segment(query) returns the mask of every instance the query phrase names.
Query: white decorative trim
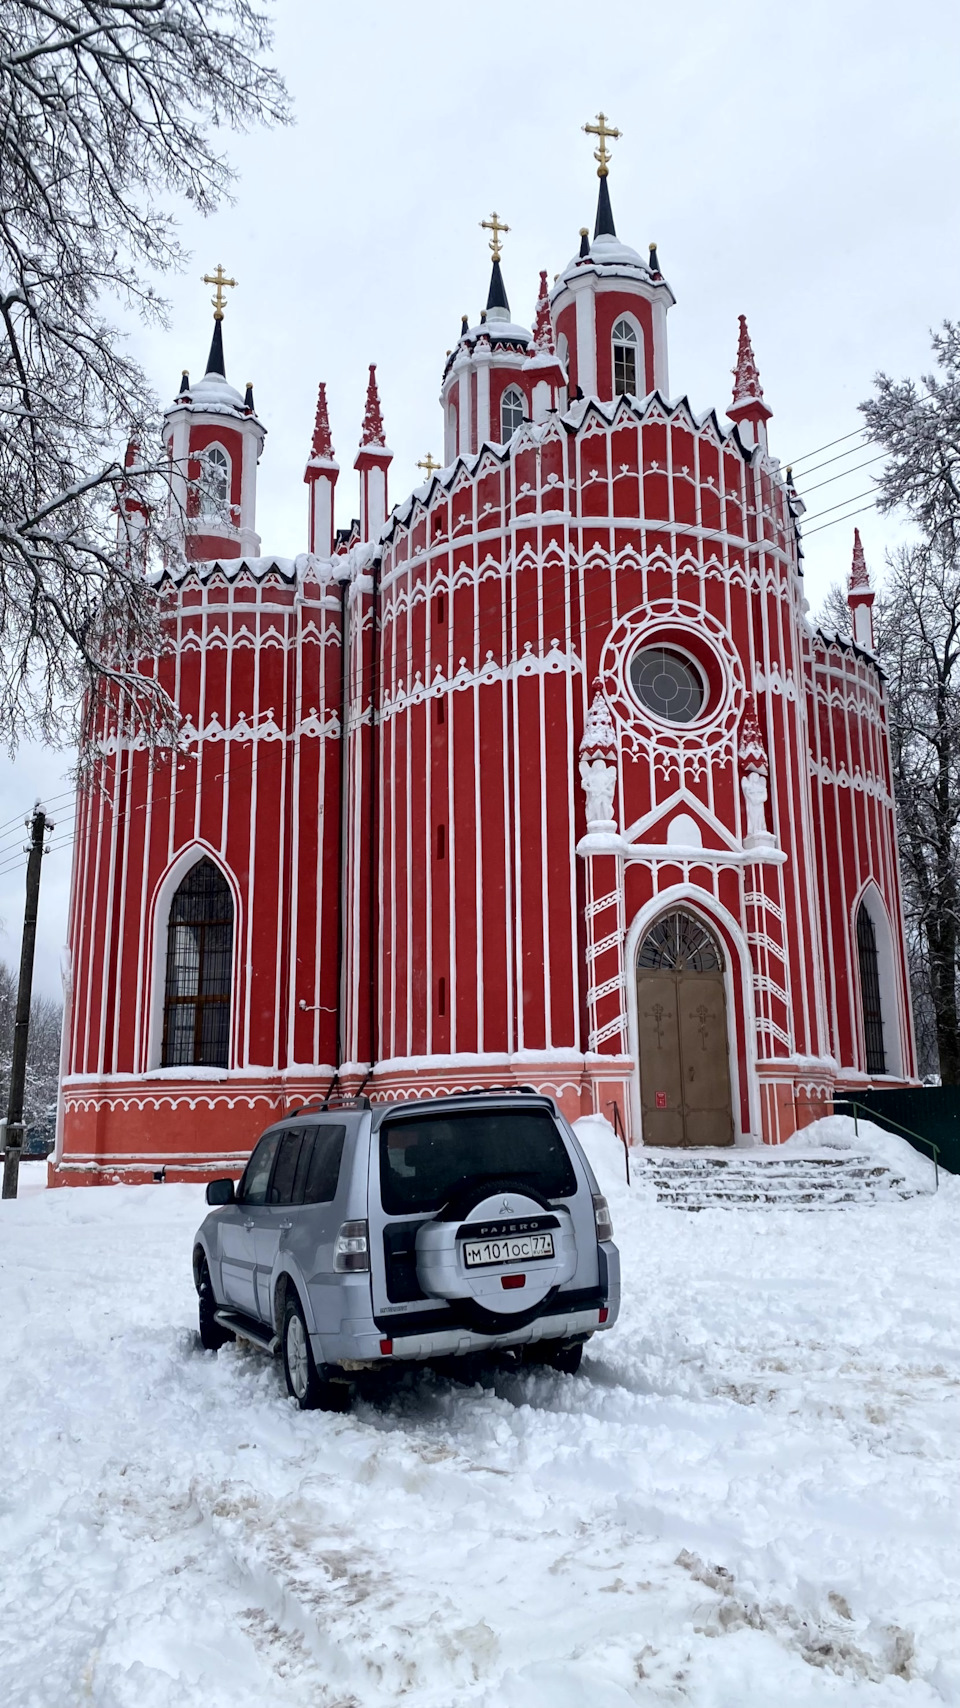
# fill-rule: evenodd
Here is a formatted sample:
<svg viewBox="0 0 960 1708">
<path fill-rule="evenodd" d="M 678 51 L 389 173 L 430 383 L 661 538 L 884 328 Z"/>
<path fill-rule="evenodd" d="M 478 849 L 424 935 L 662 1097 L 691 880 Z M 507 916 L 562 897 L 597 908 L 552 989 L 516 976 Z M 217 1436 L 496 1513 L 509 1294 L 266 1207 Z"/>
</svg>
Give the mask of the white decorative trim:
<svg viewBox="0 0 960 1708">
<path fill-rule="evenodd" d="M 811 777 L 815 777 L 824 785 L 850 789 L 876 799 L 885 806 L 891 809 L 895 804 L 882 779 L 864 775 L 858 766 L 851 775 L 843 764 L 836 770 L 830 767 L 825 760 L 818 762 L 811 758 L 809 767 Z"/>
<path fill-rule="evenodd" d="M 572 647 L 562 648 L 558 639 L 553 639 L 546 654 L 533 653 L 533 642 L 526 642 L 520 657 L 505 665 L 496 663 L 492 652 L 488 651 L 485 662 L 478 670 L 470 671 L 465 658 L 461 658 L 458 670 L 451 678 L 445 676 L 440 665 L 436 666 L 433 679 L 425 684 L 419 671 L 415 673 L 413 687 L 406 691 L 402 678 L 398 680 L 395 696 L 385 693 L 379 719 L 386 721 L 428 700 L 475 687 L 513 681 L 526 677 L 563 673 L 583 675 L 584 665 Z"/>
</svg>

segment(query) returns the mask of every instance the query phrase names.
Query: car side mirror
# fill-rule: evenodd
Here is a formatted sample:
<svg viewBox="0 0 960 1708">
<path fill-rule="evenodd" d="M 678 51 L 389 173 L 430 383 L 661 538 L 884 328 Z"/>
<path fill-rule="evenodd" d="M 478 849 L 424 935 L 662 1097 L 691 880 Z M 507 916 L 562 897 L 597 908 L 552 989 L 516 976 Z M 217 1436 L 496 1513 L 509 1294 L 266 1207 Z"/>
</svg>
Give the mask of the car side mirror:
<svg viewBox="0 0 960 1708">
<path fill-rule="evenodd" d="M 207 1183 L 205 1196 L 207 1204 L 212 1206 L 229 1204 L 235 1202 L 235 1181 L 230 1178 L 218 1178 Z"/>
</svg>

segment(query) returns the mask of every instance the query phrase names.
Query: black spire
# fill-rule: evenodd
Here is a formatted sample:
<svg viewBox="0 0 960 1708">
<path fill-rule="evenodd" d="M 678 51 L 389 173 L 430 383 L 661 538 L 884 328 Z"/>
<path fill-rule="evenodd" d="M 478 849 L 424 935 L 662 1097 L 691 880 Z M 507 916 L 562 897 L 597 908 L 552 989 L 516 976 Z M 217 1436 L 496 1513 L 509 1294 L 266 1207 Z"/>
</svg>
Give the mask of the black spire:
<svg viewBox="0 0 960 1708">
<path fill-rule="evenodd" d="M 616 236 L 615 228 L 606 174 L 600 177 L 597 211 L 594 233 L 594 238 L 603 235 Z"/>
<path fill-rule="evenodd" d="M 509 305 L 502 276 L 499 259 L 494 259 L 492 267 L 491 280 L 486 307 L 488 311 L 495 308 L 505 310 L 509 316 Z"/>
<path fill-rule="evenodd" d="M 225 371 L 222 332 L 222 322 L 221 318 L 215 318 L 214 328 L 206 370 L 206 374 L 218 374 L 225 378 Z"/>
<path fill-rule="evenodd" d="M 589 234 L 589 229 L 585 227 L 580 229 L 580 248 L 579 252 L 580 258 L 588 258 L 590 249 Z"/>
<path fill-rule="evenodd" d="M 244 403 L 244 408 L 251 413 L 255 410 L 253 391 L 253 382 L 248 382 L 246 388 Z"/>
<path fill-rule="evenodd" d="M 648 247 L 649 249 L 649 268 L 652 274 L 660 276 L 660 269 L 657 250 L 657 243 L 651 242 Z"/>
<path fill-rule="evenodd" d="M 181 384 L 177 395 L 181 397 L 189 394 L 190 390 L 189 373 L 187 369 L 182 370 Z"/>
<path fill-rule="evenodd" d="M 461 326 L 460 337 L 461 339 L 465 337 L 469 329 L 469 320 L 467 315 L 463 314 L 461 318 Z"/>
</svg>

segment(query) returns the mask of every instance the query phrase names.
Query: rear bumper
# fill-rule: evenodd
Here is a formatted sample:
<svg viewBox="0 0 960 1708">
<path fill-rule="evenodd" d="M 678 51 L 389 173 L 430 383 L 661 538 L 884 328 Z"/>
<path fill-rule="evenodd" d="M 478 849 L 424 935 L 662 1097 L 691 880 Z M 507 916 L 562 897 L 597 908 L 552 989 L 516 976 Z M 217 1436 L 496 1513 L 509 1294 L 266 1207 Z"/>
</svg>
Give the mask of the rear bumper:
<svg viewBox="0 0 960 1708">
<path fill-rule="evenodd" d="M 316 1361 L 341 1366 L 377 1364 L 392 1359 L 418 1361 L 523 1346 L 547 1339 L 563 1340 L 582 1337 L 614 1327 L 620 1308 L 620 1266 L 618 1249 L 608 1241 L 599 1247 L 599 1286 L 585 1290 L 568 1290 L 557 1295 L 533 1321 L 515 1329 L 485 1336 L 453 1320 L 449 1308 L 436 1308 L 343 1321 L 340 1334 L 311 1337 Z"/>
</svg>

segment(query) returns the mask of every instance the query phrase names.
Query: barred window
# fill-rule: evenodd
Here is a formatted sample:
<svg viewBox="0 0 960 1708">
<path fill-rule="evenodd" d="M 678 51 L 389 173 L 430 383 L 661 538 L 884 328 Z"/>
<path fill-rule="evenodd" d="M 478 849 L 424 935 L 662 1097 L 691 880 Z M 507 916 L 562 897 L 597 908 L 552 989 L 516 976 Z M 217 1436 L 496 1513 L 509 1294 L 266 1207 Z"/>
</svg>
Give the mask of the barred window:
<svg viewBox="0 0 960 1708">
<path fill-rule="evenodd" d="M 861 992 L 863 1026 L 866 1055 L 866 1071 L 870 1074 L 885 1074 L 886 1070 L 877 945 L 874 925 L 866 908 L 862 903 L 858 911 L 856 928 Z"/>
<path fill-rule="evenodd" d="M 191 869 L 173 896 L 168 925 L 162 1062 L 164 1066 L 197 1065 L 226 1067 L 228 1063 L 233 931 L 233 903 L 229 887 L 221 871 L 208 859 L 203 859 Z"/>
</svg>

